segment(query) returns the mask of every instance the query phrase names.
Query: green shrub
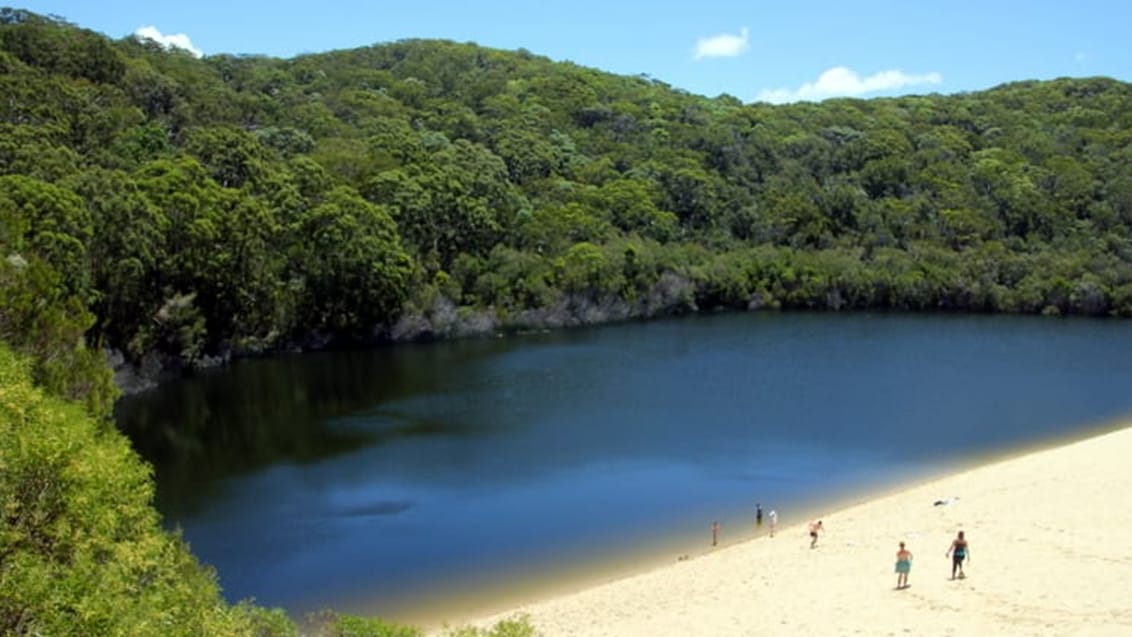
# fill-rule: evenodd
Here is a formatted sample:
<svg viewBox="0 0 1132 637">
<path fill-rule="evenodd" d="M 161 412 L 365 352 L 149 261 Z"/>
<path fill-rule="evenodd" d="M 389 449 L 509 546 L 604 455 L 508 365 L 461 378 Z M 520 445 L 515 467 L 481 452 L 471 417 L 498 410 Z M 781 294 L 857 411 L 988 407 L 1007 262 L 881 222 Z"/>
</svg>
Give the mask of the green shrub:
<svg viewBox="0 0 1132 637">
<path fill-rule="evenodd" d="M 421 632 L 415 628 L 388 623 L 378 618 L 366 618 L 350 615 L 332 615 L 332 619 L 319 634 L 323 637 L 421 637 Z"/>
<path fill-rule="evenodd" d="M 163 531 L 152 505 L 153 485 L 148 467 L 135 455 L 126 439 L 114 430 L 102 427 L 78 404 L 48 395 L 32 383 L 33 364 L 0 344 L 0 634 L 63 637 L 114 635 L 177 637 L 226 636 L 292 637 L 281 613 L 228 606 L 222 600 L 212 571 L 202 568 L 179 538 Z"/>
<path fill-rule="evenodd" d="M 448 632 L 446 637 L 537 637 L 541 634 L 530 624 L 529 616 L 521 614 L 516 616 L 499 621 L 489 629 L 468 626 L 455 629 Z"/>
</svg>

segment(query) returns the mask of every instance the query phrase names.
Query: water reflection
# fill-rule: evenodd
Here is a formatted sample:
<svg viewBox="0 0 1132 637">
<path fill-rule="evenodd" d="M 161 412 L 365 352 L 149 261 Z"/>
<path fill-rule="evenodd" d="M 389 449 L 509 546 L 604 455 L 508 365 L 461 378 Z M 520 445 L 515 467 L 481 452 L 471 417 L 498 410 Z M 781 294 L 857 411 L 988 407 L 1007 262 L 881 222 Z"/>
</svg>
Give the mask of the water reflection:
<svg viewBox="0 0 1132 637">
<path fill-rule="evenodd" d="M 740 513 L 759 500 L 786 515 L 800 501 L 921 469 L 939 462 L 1067 434 L 1132 411 L 1132 326 L 1126 322 L 1003 317 L 920 317 L 860 315 L 753 314 L 705 317 L 487 340 L 293 356 L 246 362 L 122 402 L 118 420 L 157 469 L 159 507 L 204 560 L 216 566 L 230 598 L 252 597 L 298 611 L 328 605 L 380 611 L 397 598 L 420 596 L 442 585 L 557 555 L 573 556 L 668 531 L 699 529 L 707 518 L 745 525 Z"/>
</svg>

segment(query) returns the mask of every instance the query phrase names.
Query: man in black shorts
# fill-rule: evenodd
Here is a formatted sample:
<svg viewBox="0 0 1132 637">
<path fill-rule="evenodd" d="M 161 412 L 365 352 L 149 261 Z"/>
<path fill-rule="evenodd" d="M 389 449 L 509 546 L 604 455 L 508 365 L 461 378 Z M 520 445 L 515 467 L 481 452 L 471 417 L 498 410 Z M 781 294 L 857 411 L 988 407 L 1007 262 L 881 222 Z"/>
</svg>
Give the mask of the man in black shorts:
<svg viewBox="0 0 1132 637">
<path fill-rule="evenodd" d="M 965 575 L 963 571 L 963 562 L 969 555 L 969 547 L 964 535 L 964 531 L 959 531 L 957 537 L 952 543 L 946 554 L 952 557 L 952 572 L 951 579 L 955 579 L 957 571 L 959 579 L 964 579 Z"/>
<path fill-rule="evenodd" d="M 818 537 L 818 533 L 824 530 L 823 524 L 821 520 L 814 521 L 816 522 L 811 522 L 809 529 L 811 540 L 811 548 L 815 548 Z"/>
</svg>

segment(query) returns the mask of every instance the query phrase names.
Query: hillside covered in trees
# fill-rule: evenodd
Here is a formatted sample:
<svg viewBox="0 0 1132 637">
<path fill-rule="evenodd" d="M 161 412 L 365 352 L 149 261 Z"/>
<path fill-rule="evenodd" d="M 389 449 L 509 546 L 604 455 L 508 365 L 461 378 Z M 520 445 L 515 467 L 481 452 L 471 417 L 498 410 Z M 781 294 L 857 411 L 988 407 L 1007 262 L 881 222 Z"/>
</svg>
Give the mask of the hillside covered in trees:
<svg viewBox="0 0 1132 637">
<path fill-rule="evenodd" d="M 0 331 L 25 349 L 84 334 L 88 343 L 152 365 L 193 365 L 228 355 L 348 339 L 405 338 L 591 322 L 717 308 L 770 308 L 947 310 L 1132 316 L 1132 86 L 1103 78 L 1016 83 L 977 93 L 775 106 L 691 95 L 649 78 L 616 76 L 531 55 L 441 41 L 407 41 L 286 59 L 217 55 L 202 59 L 133 38 L 115 41 L 58 20 L 6 9 L 0 20 L 0 205 L 4 287 Z"/>
</svg>

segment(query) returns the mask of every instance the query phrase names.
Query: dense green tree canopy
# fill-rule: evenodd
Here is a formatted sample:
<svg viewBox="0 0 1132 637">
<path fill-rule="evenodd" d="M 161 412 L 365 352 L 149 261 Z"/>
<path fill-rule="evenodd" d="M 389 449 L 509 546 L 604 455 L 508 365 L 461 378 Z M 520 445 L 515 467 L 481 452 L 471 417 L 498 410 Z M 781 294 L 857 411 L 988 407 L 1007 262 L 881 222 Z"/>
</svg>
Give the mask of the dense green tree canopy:
<svg viewBox="0 0 1132 637">
<path fill-rule="evenodd" d="M 772 106 L 690 95 L 651 79 L 616 76 L 531 55 L 450 42 L 413 40 L 286 59 L 221 55 L 199 59 L 134 38 L 114 41 L 58 20 L 7 9 L 0 18 L 0 132 L 0 240 L 6 254 L 43 269 L 56 295 L 70 299 L 88 342 L 120 351 L 135 362 L 156 354 L 164 365 L 195 365 L 238 353 L 330 340 L 446 333 L 432 318 L 439 306 L 460 308 L 483 328 L 572 323 L 718 307 L 951 310 L 1132 315 L 1132 86 L 1101 78 L 1014 83 L 978 93 Z"/>
</svg>

